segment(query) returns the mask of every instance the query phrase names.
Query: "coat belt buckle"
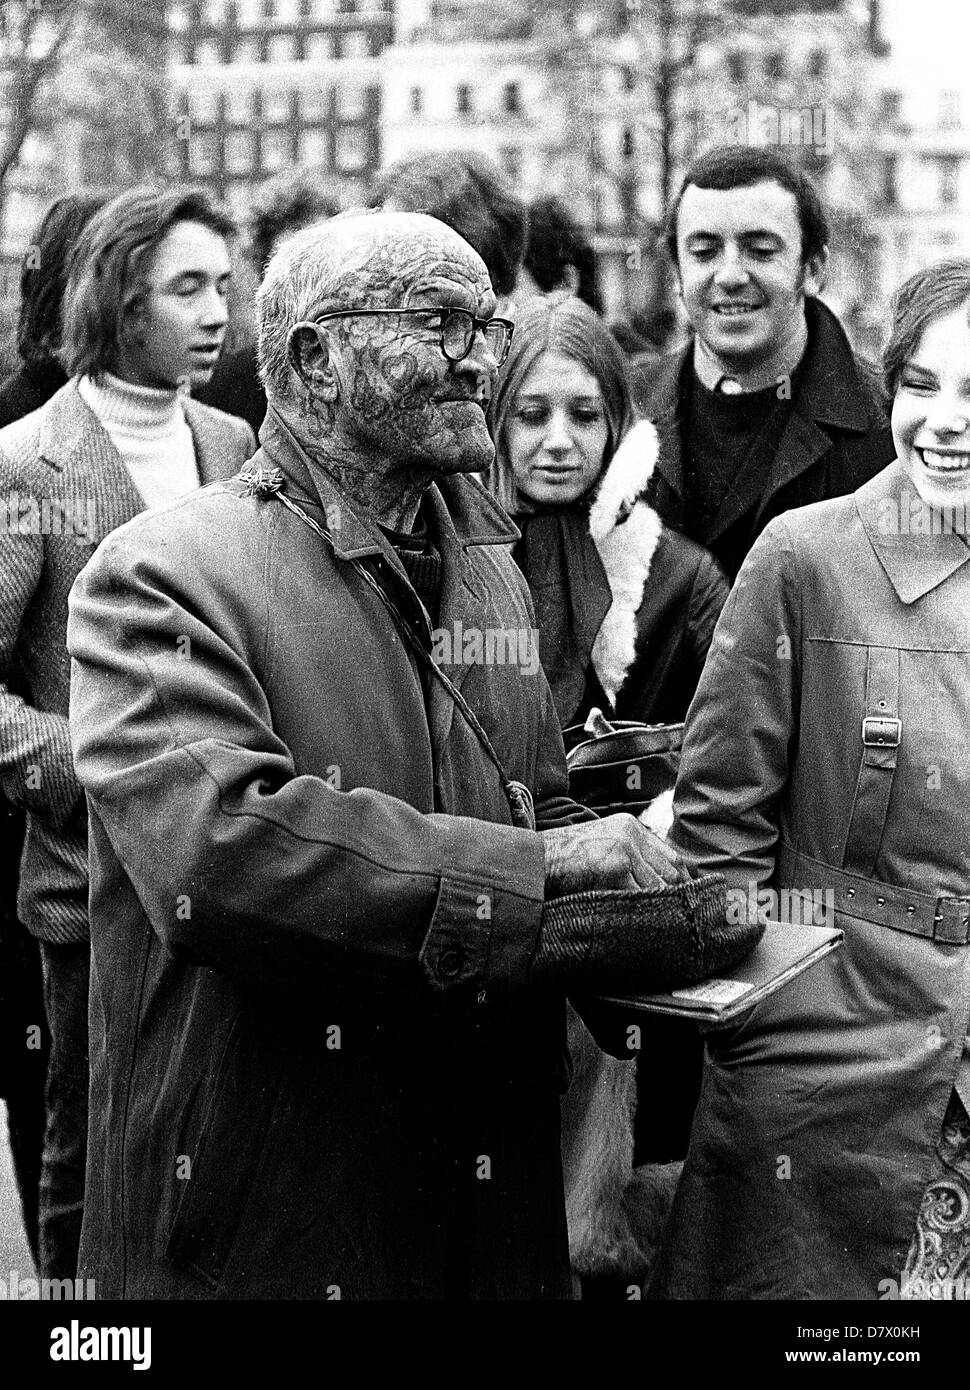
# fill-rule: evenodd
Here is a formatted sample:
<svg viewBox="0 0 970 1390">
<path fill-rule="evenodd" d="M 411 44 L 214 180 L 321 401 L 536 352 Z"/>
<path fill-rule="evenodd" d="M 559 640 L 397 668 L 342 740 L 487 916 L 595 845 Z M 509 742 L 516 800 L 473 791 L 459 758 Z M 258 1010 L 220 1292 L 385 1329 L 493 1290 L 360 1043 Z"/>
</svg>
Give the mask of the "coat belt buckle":
<svg viewBox="0 0 970 1390">
<path fill-rule="evenodd" d="M 937 901 L 933 927 L 933 939 L 944 944 L 963 945 L 970 945 L 970 899 L 941 897 Z"/>
<path fill-rule="evenodd" d="M 899 748 L 901 739 L 902 721 L 898 718 L 890 717 L 865 717 L 862 722 L 862 742 L 867 747 Z"/>
</svg>

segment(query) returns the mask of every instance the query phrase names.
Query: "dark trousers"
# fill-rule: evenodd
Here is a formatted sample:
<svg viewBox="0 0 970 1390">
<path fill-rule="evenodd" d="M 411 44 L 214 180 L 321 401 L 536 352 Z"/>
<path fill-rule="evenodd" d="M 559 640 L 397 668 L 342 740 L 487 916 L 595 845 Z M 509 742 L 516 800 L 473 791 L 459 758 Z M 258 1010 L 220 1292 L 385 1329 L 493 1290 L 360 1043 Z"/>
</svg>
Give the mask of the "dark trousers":
<svg viewBox="0 0 970 1390">
<path fill-rule="evenodd" d="M 40 1185 L 40 1264 L 42 1276 L 54 1279 L 74 1278 L 76 1274 L 83 1208 L 88 1114 L 88 1029 L 87 1025 L 90 948 L 88 943 L 63 945 L 41 942 L 45 1007 L 51 1042 L 46 1091 L 46 1124 Z"/>
<path fill-rule="evenodd" d="M 23 814 L 0 797 L 0 1095 L 6 1103 L 9 1141 L 15 1177 L 20 1196 L 25 1231 L 35 1265 L 39 1266 L 39 1186 L 45 1122 L 44 1094 L 49 1047 L 49 1036 L 45 1016 L 39 946 L 17 919 L 16 904 L 19 863 L 23 840 Z"/>
</svg>

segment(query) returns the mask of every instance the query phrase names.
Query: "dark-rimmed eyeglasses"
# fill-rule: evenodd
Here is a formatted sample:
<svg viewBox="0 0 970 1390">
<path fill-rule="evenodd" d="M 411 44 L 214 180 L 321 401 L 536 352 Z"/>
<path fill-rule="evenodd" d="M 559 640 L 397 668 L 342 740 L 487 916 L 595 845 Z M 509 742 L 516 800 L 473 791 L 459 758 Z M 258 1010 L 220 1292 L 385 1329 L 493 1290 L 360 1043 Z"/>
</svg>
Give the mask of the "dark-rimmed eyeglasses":
<svg viewBox="0 0 970 1390">
<path fill-rule="evenodd" d="M 427 308 L 410 306 L 399 308 L 366 308 L 331 311 L 294 325 L 289 334 L 301 328 L 313 328 L 330 319 L 353 316 L 358 317 L 401 315 L 418 315 L 438 321 L 430 325 L 439 330 L 441 351 L 447 360 L 454 362 L 462 361 L 471 352 L 476 332 L 482 331 L 487 345 L 499 368 L 506 361 L 511 344 L 514 328 L 512 321 L 502 318 L 481 319 L 462 308 Z"/>
</svg>

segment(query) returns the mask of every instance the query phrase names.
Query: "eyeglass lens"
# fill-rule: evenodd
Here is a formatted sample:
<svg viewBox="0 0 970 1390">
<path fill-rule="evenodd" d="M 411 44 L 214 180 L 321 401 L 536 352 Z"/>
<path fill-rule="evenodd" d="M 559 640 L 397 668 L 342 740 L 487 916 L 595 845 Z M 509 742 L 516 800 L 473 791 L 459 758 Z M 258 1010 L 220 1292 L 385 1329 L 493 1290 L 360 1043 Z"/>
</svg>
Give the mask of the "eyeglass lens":
<svg viewBox="0 0 970 1390">
<path fill-rule="evenodd" d="M 445 316 L 442 327 L 444 351 L 453 360 L 459 360 L 468 354 L 471 348 L 475 330 L 475 321 L 466 310 L 454 310 Z M 487 345 L 492 355 L 499 361 L 503 359 L 506 348 L 507 330 L 504 324 L 492 320 L 484 330 Z"/>
</svg>

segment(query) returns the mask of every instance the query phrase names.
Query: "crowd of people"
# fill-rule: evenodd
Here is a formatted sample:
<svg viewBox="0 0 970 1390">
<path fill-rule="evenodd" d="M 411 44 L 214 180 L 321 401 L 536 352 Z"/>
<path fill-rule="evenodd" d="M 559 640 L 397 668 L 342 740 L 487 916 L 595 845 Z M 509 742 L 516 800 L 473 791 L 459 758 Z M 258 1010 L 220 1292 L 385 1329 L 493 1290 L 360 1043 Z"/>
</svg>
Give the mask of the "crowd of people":
<svg viewBox="0 0 970 1390">
<path fill-rule="evenodd" d="M 204 191 L 182 187 L 65 196 L 49 209 L 22 270 L 17 369 L 0 387 L 0 774 L 6 854 L 0 934 L 0 1076 L 26 1233 L 43 1278 L 94 1280 L 100 1298 L 463 1298 L 856 1299 L 949 1297 L 970 1273 L 970 883 L 960 827 L 970 803 L 960 732 L 970 640 L 970 260 L 931 264 L 899 289 L 881 369 L 859 357 L 822 295 L 831 248 L 825 208 L 811 179 L 773 148 L 730 146 L 695 159 L 668 210 L 665 243 L 689 332 L 670 349 L 604 319 L 591 245 L 557 198 L 524 203 L 487 158 L 418 154 L 384 171 L 367 207 L 342 209 L 332 191 L 298 170 L 267 189 L 249 226 L 256 332 L 227 350 L 235 225 Z M 764 923 L 727 912 L 728 890 L 829 890 L 845 943 L 783 990 L 719 1029 L 629 1013 L 600 999 L 690 984 L 745 958 Z M 566 751 L 605 732 L 676 730 L 672 783 L 646 807 L 589 806 L 570 777 Z"/>
</svg>

